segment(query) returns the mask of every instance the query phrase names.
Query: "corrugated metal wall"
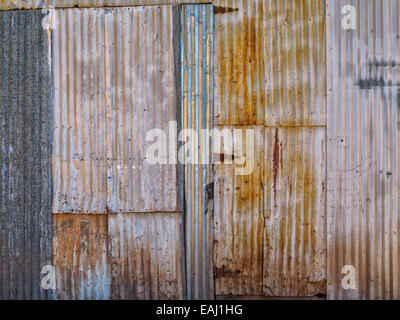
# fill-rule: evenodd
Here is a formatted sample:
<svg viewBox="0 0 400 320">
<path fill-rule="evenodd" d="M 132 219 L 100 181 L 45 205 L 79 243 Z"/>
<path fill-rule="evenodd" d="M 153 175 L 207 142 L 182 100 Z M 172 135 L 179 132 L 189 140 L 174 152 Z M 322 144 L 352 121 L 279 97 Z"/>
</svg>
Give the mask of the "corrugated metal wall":
<svg viewBox="0 0 400 320">
<path fill-rule="evenodd" d="M 259 0 L 248 0 L 236 1 L 223 0 L 215 2 L 215 52 L 214 124 L 220 129 L 242 128 L 255 130 L 255 169 L 249 177 L 237 177 L 231 165 L 219 165 L 215 171 L 215 207 L 214 258 L 216 295 L 228 295 L 307 296 L 326 293 L 325 254 L 325 167 L 326 86 L 325 59 L 325 8 L 323 0 L 285 1 Z M 322 228 L 315 235 L 316 227 Z"/>
<path fill-rule="evenodd" d="M 177 80 L 174 23 L 175 19 L 174 6 L 147 6 L 148 7 L 113 8 L 57 9 L 55 15 L 57 28 L 52 33 L 54 101 L 54 176 L 54 252 L 53 259 L 57 272 L 57 299 L 183 299 L 185 295 L 184 253 L 182 199 L 183 185 L 177 163 L 170 162 L 177 158 L 177 149 L 166 149 L 166 163 L 152 164 L 147 153 L 151 144 L 147 132 L 152 129 L 169 133 L 171 124 L 178 124 Z M 174 135 L 166 139 L 178 139 Z M 161 141 L 163 147 L 169 141 Z"/>
<path fill-rule="evenodd" d="M 202 129 L 212 129 L 213 98 L 213 68 L 212 64 L 213 44 L 213 7 L 209 5 L 183 5 L 180 14 L 181 35 L 180 54 L 181 76 L 181 120 L 183 129 L 194 129 L 198 134 L 197 138 L 191 137 L 185 137 L 185 144 L 190 144 L 187 151 L 184 178 L 185 178 L 186 256 L 187 284 L 187 299 L 213 299 L 214 293 L 212 252 L 213 244 L 213 197 L 212 150 L 211 138 L 202 135 Z"/>
<path fill-rule="evenodd" d="M 48 293 L 41 289 L 41 274 L 42 267 L 51 263 L 51 240 L 52 236 L 51 195 L 51 86 L 49 68 L 48 34 L 42 30 L 40 13 L 36 11 L 17 11 L 13 12 L 0 12 L 0 92 L 0 215 L 0 299 L 45 299 Z"/>
<path fill-rule="evenodd" d="M 45 8 L 52 6 L 55 8 L 66 8 L 83 7 L 87 8 L 92 7 L 112 7 L 135 6 L 143 6 L 166 5 L 173 5 L 189 3 L 210 3 L 210 0 L 0 0 L 0 10 L 30 9 Z"/>
<path fill-rule="evenodd" d="M 328 91 L 328 295 L 329 299 L 399 299 L 400 262 L 399 257 L 399 184 L 400 180 L 399 159 L 399 117 L 400 103 L 399 99 L 400 45 L 400 2 L 395 0 L 381 1 L 376 0 L 354 1 L 328 1 L 327 45 Z M 342 26 L 342 7 L 346 5 L 351 5 L 355 7 L 356 21 L 355 30 L 345 30 Z M 347 265 L 355 266 L 356 289 L 352 290 L 344 290 L 342 286 L 342 268 Z"/>
</svg>

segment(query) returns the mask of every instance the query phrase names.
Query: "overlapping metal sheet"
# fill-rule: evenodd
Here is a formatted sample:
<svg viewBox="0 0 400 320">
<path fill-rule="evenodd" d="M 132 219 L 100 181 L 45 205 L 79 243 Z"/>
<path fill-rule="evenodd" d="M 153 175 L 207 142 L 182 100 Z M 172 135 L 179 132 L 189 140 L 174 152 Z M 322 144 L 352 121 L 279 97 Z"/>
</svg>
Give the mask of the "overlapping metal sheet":
<svg viewBox="0 0 400 320">
<path fill-rule="evenodd" d="M 324 0 L 291 0 L 283 1 L 261 0 L 215 0 L 215 95 L 215 107 L 214 120 L 216 124 L 226 125 L 265 124 L 269 126 L 318 126 L 326 124 L 325 81 L 325 13 Z"/>
<path fill-rule="evenodd" d="M 326 129 L 322 127 L 318 128 L 298 127 L 294 128 L 267 128 L 265 132 L 264 203 L 264 212 L 265 222 L 264 239 L 263 294 L 267 296 L 294 297 L 306 297 L 326 294 L 326 218 L 325 214 L 326 196 Z"/>
<path fill-rule="evenodd" d="M 400 3 L 394 0 L 382 1 L 374 0 L 354 1 L 328 1 L 327 33 L 328 89 L 328 284 L 328 299 L 399 299 L 400 268 L 399 253 L 399 185 L 400 181 L 399 158 L 399 113 L 400 107 L 399 94 L 400 56 L 399 25 Z M 355 289 L 346 290 L 347 281 L 343 287 L 342 279 L 350 270 L 341 271 L 344 266 L 354 266 Z M 355 29 L 345 30 L 343 26 L 347 26 L 353 9 L 348 7 L 342 15 L 342 8 L 349 5 L 354 7 Z"/>
<path fill-rule="evenodd" d="M 56 273 L 56 288 L 53 294 L 53 298 L 57 299 L 80 300 L 102 300 L 111 298 L 111 279 L 109 253 L 108 219 L 106 215 L 62 214 L 55 214 L 53 217 L 54 224 L 53 251 L 53 263 Z"/>
<path fill-rule="evenodd" d="M 107 176 L 108 212 L 172 212 L 182 210 L 182 201 L 179 190 L 183 188 L 179 181 L 176 146 L 178 137 L 177 118 L 177 92 L 175 76 L 173 6 L 153 7 L 118 8 L 108 9 L 105 14 L 106 32 L 105 36 L 106 58 L 106 71 L 107 134 Z"/>
<path fill-rule="evenodd" d="M 110 214 L 108 218 L 109 224 L 112 279 L 112 299 L 185 299 L 184 251 L 182 227 L 183 227 L 183 213 L 136 213 L 130 214 L 123 213 L 119 214 Z"/>
<path fill-rule="evenodd" d="M 13 12 L 0 12 L 0 93 L 0 263 L 0 299 L 44 299 L 48 297 L 47 293 L 41 286 L 41 268 L 51 263 L 51 247 L 52 227 L 51 204 L 51 88 L 49 65 L 48 33 L 42 30 L 40 13 L 34 11 L 18 11 Z"/>
<path fill-rule="evenodd" d="M 106 84 L 104 36 L 105 32 L 104 9 L 60 9 L 55 12 L 56 29 L 52 31 L 52 58 L 54 121 L 53 156 L 54 195 L 53 202 L 53 213 L 103 213 L 107 212 L 106 157 L 106 113 L 105 88 Z"/>
<path fill-rule="evenodd" d="M 299 1 L 290 0 L 286 1 L 233 1 L 216 0 L 215 4 L 215 55 L 214 123 L 220 130 L 230 126 L 247 129 L 254 128 L 263 143 L 255 149 L 256 163 L 260 162 L 262 176 L 236 177 L 231 165 L 219 165 L 215 171 L 215 202 L 214 259 L 216 283 L 216 295 L 307 296 L 326 292 L 324 238 L 325 208 L 323 188 L 325 167 L 322 162 L 325 145 L 323 145 L 326 119 L 325 5 L 323 0 Z M 284 162 L 285 170 L 273 167 L 278 156 Z M 279 152 L 274 155 L 275 131 L 278 130 Z M 296 149 L 293 138 L 302 145 L 302 149 Z M 315 224 L 319 225 L 318 234 L 313 234 Z M 257 160 L 260 153 L 265 153 L 265 159 Z M 299 247 L 294 245 L 297 240 Z"/>
<path fill-rule="evenodd" d="M 210 3 L 212 0 L 0 0 L 0 10 L 30 9 L 47 8 L 53 7 L 54 8 L 74 8 L 79 7 L 83 8 L 104 7 L 117 7 L 140 6 L 170 5 L 189 3 Z"/>
<path fill-rule="evenodd" d="M 213 96 L 212 58 L 213 52 L 213 7 L 209 5 L 183 5 L 180 13 L 181 39 L 180 49 L 181 53 L 181 80 L 181 120 L 183 129 L 193 129 L 197 133 L 197 137 L 186 138 L 185 143 L 189 143 L 184 176 L 185 180 L 186 244 L 187 299 L 210 299 L 214 297 L 213 265 L 212 260 L 213 236 L 213 200 L 212 145 L 210 136 L 202 136 L 203 130 L 212 130 Z"/>
</svg>

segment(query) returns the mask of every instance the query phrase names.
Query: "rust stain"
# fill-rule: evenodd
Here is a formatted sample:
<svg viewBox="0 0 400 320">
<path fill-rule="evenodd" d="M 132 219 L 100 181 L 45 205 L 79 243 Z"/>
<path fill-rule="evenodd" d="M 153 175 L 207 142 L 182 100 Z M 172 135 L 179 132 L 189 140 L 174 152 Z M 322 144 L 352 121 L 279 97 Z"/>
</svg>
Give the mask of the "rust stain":
<svg viewBox="0 0 400 320">
<path fill-rule="evenodd" d="M 214 6 L 214 14 L 222 14 L 236 12 L 240 10 L 237 8 L 228 7 L 218 6 Z"/>
<path fill-rule="evenodd" d="M 276 128 L 275 135 L 275 139 L 273 149 L 273 181 L 274 199 L 275 207 L 277 206 L 276 197 L 277 195 L 276 190 L 276 186 L 278 174 L 280 159 L 280 151 L 279 134 L 279 130 L 280 129 Z"/>
</svg>

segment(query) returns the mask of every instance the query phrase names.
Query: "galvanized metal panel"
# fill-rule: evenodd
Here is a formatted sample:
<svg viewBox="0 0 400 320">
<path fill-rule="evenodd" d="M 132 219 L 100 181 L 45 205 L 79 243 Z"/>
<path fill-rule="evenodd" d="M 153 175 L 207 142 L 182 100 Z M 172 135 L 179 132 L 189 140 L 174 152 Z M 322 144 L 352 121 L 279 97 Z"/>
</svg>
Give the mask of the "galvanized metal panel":
<svg viewBox="0 0 400 320">
<path fill-rule="evenodd" d="M 51 88 L 49 65 L 49 45 L 48 34 L 41 27 L 41 15 L 36 11 L 0 12 L 0 93 L 0 255 L 0 299 L 45 299 L 49 295 L 41 287 L 41 274 L 42 267 L 51 263 L 51 239 L 52 235 L 51 196 Z"/>
<path fill-rule="evenodd" d="M 53 251 L 53 264 L 56 270 L 56 290 L 53 297 L 57 299 L 80 300 L 100 300 L 111 298 L 111 287 L 110 262 L 108 252 L 109 243 L 108 226 L 108 219 L 106 215 L 91 215 L 55 214 L 53 217 L 54 224 Z"/>
<path fill-rule="evenodd" d="M 55 12 L 57 24 L 56 29 L 52 31 L 52 51 L 54 122 L 53 155 L 54 194 L 53 205 L 53 213 L 106 213 L 106 207 L 106 111 L 105 90 L 104 16 L 104 9 L 60 9 Z"/>
<path fill-rule="evenodd" d="M 186 5 L 182 7 L 180 22 L 181 26 L 181 90 L 182 129 L 194 129 L 198 135 L 190 138 L 186 137 L 185 144 L 190 143 L 186 157 L 185 175 L 186 249 L 187 299 L 214 299 L 213 263 L 212 259 L 213 237 L 213 189 L 212 156 L 212 138 L 201 135 L 203 129 L 212 130 L 213 98 L 212 58 L 213 52 L 213 7 L 209 5 Z"/>
<path fill-rule="evenodd" d="M 265 228 L 264 235 L 263 293 L 267 296 L 290 297 L 300 297 L 315 296 L 319 294 L 326 295 L 326 218 L 325 214 L 326 196 L 326 128 L 302 128 L 267 128 L 265 132 L 264 205 Z"/>
<path fill-rule="evenodd" d="M 221 133 L 225 128 L 232 133 L 233 154 L 221 153 L 220 158 L 220 163 L 215 165 L 214 172 L 215 185 L 214 198 L 214 261 L 215 295 L 262 295 L 263 267 L 263 229 L 264 225 L 263 206 L 263 173 L 264 151 L 264 126 L 244 126 L 242 134 L 243 140 L 237 140 L 238 136 L 233 136 L 233 127 L 220 127 Z M 244 156 L 253 162 L 253 171 L 247 175 L 239 175 L 242 166 L 232 163 L 236 156 Z M 247 152 L 247 143 L 254 143 L 253 154 Z M 254 136 L 251 140 L 246 129 L 254 130 Z M 237 148 L 243 142 L 243 151 Z"/>
<path fill-rule="evenodd" d="M 328 299 L 399 299 L 400 268 L 399 259 L 399 184 L 400 180 L 399 159 L 399 111 L 400 33 L 400 3 L 394 0 L 382 1 L 370 0 L 366 1 L 328 1 L 328 20 L 327 24 L 328 98 Z M 347 265 L 354 266 L 356 285 L 355 290 L 345 290 L 342 284 L 342 268 Z M 342 19 L 349 16 L 349 12 L 342 15 L 342 7 L 349 4 L 355 8 L 356 30 L 343 30 Z"/>
<path fill-rule="evenodd" d="M 292 0 L 282 1 L 260 0 L 215 0 L 215 71 L 215 109 L 214 116 L 216 124 L 226 125 L 265 124 L 269 126 L 317 126 L 326 124 L 325 47 L 325 0 Z"/>
<path fill-rule="evenodd" d="M 131 214 L 122 213 L 108 215 L 111 246 L 110 245 L 112 280 L 112 299 L 184 299 L 184 282 L 183 235 L 182 230 L 183 218 L 182 213 L 135 213 Z"/>
<path fill-rule="evenodd" d="M 97 7 L 113 7 L 136 6 L 171 5 L 189 3 L 209 3 L 211 0 L 0 0 L 0 10 L 30 9 L 47 8 L 52 7 L 56 8 Z"/>
<path fill-rule="evenodd" d="M 177 156 L 176 142 L 178 137 L 172 134 L 170 127 L 177 119 L 177 97 L 174 62 L 173 27 L 173 6 L 154 7 L 118 8 L 108 9 L 105 14 L 106 25 L 105 44 L 106 48 L 107 106 L 108 176 L 108 211 L 113 212 L 171 212 L 182 210 L 182 202 L 179 195 Z M 165 159 L 160 153 L 160 148 L 155 152 L 150 147 L 158 142 L 165 150 Z M 158 129 L 156 139 L 152 141 L 149 131 Z M 150 156 L 157 156 L 157 163 L 152 164 Z M 164 134 L 165 142 L 159 134 L 160 130 Z"/>
</svg>

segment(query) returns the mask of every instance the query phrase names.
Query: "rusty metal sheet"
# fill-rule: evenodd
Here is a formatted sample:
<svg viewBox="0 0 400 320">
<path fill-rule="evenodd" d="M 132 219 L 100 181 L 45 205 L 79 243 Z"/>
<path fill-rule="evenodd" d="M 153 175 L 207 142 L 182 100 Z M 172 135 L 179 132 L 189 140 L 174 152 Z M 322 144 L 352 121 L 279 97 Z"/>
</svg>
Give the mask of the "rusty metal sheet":
<svg viewBox="0 0 400 320">
<path fill-rule="evenodd" d="M 53 153 L 53 176 L 54 186 L 53 213 L 106 213 L 106 115 L 105 90 L 104 13 L 104 9 L 60 9 L 55 12 L 56 22 L 56 29 L 52 31 L 52 61 L 53 83 L 54 124 Z"/>
<path fill-rule="evenodd" d="M 263 243 L 263 228 L 264 224 L 263 209 L 263 173 L 264 151 L 264 126 L 243 126 L 242 131 L 243 143 L 242 150 L 235 149 L 242 140 L 236 140 L 236 136 L 232 133 L 232 153 L 225 149 L 221 150 L 218 163 L 214 164 L 214 250 L 213 256 L 214 263 L 215 295 L 249 295 L 258 296 L 262 295 Z M 244 156 L 253 162 L 253 171 L 247 175 L 238 175 L 243 167 L 233 163 L 234 158 Z M 247 153 L 247 144 L 253 144 L 255 153 Z M 227 129 L 229 133 L 238 128 L 226 127 L 219 127 L 220 131 Z M 246 129 L 254 130 L 253 137 L 247 133 Z M 224 146 L 228 142 L 224 141 Z"/>
<path fill-rule="evenodd" d="M 213 263 L 212 259 L 213 237 L 213 201 L 212 142 L 211 138 L 202 136 L 202 129 L 212 129 L 213 87 L 212 66 L 213 44 L 213 7 L 209 5 L 183 5 L 180 14 L 181 34 L 180 38 L 181 62 L 181 95 L 182 129 L 194 129 L 199 135 L 190 139 L 191 144 L 187 156 L 184 177 L 185 177 L 186 247 L 187 299 L 214 299 Z M 187 137 L 185 143 L 189 142 Z"/>
<path fill-rule="evenodd" d="M 56 289 L 53 297 L 57 299 L 80 300 L 102 300 L 111 298 L 111 287 L 110 264 L 108 252 L 109 241 L 108 228 L 108 219 L 106 215 L 87 215 L 81 214 L 77 215 L 69 214 L 53 214 L 54 225 L 53 248 L 53 265 L 56 271 Z"/>
<path fill-rule="evenodd" d="M 177 125 L 177 93 L 174 60 L 173 6 L 153 7 L 118 8 L 108 9 L 105 14 L 106 31 L 105 36 L 106 58 L 107 141 L 108 163 L 107 167 L 108 177 L 107 185 L 108 207 L 109 212 L 171 212 L 182 210 L 182 201 L 179 193 L 177 155 L 176 143 L 178 138 L 170 128 Z M 160 155 L 160 149 L 151 151 L 156 141 L 165 149 L 165 155 Z M 155 138 L 148 134 L 151 129 L 156 134 Z M 156 163 L 151 162 L 154 155 Z M 164 137 L 159 135 L 160 130 Z"/>
<path fill-rule="evenodd" d="M 122 213 L 120 214 L 109 214 L 108 219 L 109 223 L 112 284 L 112 299 L 184 299 L 185 295 L 183 232 L 183 213 Z"/>
<path fill-rule="evenodd" d="M 400 203 L 399 193 L 400 177 L 399 126 L 400 46 L 399 36 L 400 24 L 400 2 L 395 0 L 381 1 L 327 1 L 328 9 L 327 23 L 328 113 L 328 299 L 400 299 L 399 223 Z M 345 16 L 348 18 L 351 11 L 355 13 L 355 29 L 344 30 L 342 21 Z M 353 289 L 345 286 L 352 283 L 342 281 L 345 275 L 353 275 L 354 285 Z M 350 5 L 355 9 L 346 8 L 347 15 L 342 14 L 342 7 Z M 354 273 L 349 274 L 349 267 L 343 271 L 344 266 L 350 266 Z"/>
<path fill-rule="evenodd" d="M 93 7 L 116 7 L 139 6 L 171 5 L 189 3 L 210 3 L 210 0 L 0 0 L 0 10 L 30 9 L 47 8 L 51 7 L 56 8 L 71 8 L 82 7 L 86 8 Z"/>
<path fill-rule="evenodd" d="M 48 299 L 48 292 L 41 287 L 41 270 L 46 265 L 51 264 L 52 217 L 51 212 L 51 111 L 51 78 L 49 70 L 49 43 L 48 34 L 42 28 L 40 15 L 37 11 L 0 12 L 0 186 L 0 299 Z"/>
<path fill-rule="evenodd" d="M 326 294 L 326 218 L 325 214 L 326 196 L 326 128 L 299 128 L 266 128 L 265 137 L 264 196 L 264 211 L 265 224 L 264 235 L 263 294 L 267 296 L 290 297 L 306 297 Z"/>
<path fill-rule="evenodd" d="M 215 7 L 215 109 L 214 116 L 216 124 L 226 125 L 265 124 L 271 126 L 317 126 L 326 124 L 326 103 L 325 32 L 325 0 L 292 0 L 282 1 L 260 0 L 213 0 Z"/>
</svg>

